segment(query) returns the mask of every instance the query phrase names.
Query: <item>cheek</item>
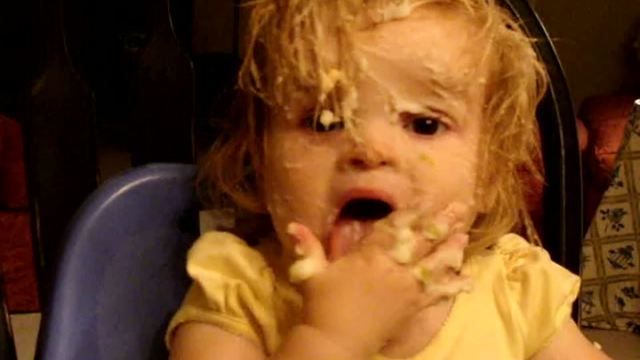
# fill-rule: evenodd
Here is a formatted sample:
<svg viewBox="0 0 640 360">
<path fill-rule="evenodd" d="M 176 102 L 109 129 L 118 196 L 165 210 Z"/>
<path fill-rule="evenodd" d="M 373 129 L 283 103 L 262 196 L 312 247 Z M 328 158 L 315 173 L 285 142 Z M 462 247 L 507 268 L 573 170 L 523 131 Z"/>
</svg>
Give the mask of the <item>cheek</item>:
<svg viewBox="0 0 640 360">
<path fill-rule="evenodd" d="M 448 160 L 448 164 L 444 165 L 445 169 L 442 173 L 444 175 L 443 180 L 450 183 L 450 188 L 462 197 L 472 199 L 476 189 L 477 179 L 477 158 L 474 151 L 471 155 L 468 152 L 462 153 L 455 154 L 454 152 Z"/>
<path fill-rule="evenodd" d="M 292 162 L 287 159 L 281 159 L 281 162 L 274 158 L 274 161 L 269 161 L 266 165 L 264 180 L 264 192 L 267 209 L 272 216 L 279 216 L 288 210 L 288 205 L 295 201 L 295 190 L 301 182 L 301 171 L 302 164 Z"/>
<path fill-rule="evenodd" d="M 329 173 L 327 166 L 329 157 L 326 156 L 327 148 L 311 144 L 304 139 L 285 137 L 273 140 L 266 157 L 263 182 L 266 206 L 270 214 L 275 217 L 287 217 L 291 221 L 309 207 L 318 207 L 314 204 L 322 197 L 323 185 Z"/>
<path fill-rule="evenodd" d="M 265 205 L 277 234 L 280 241 L 286 248 L 290 247 L 287 239 L 286 228 L 290 222 L 296 220 L 297 210 L 292 205 L 296 203 L 295 185 L 298 181 L 299 173 L 289 166 L 287 162 L 271 161 L 267 163 L 268 170 L 265 170 L 264 187 L 264 193 Z"/>
<path fill-rule="evenodd" d="M 453 151 L 446 151 L 434 153 L 425 152 L 420 154 L 413 164 L 414 168 L 419 170 L 414 173 L 414 182 L 418 188 L 418 192 L 423 200 L 432 203 L 434 207 L 440 207 L 445 206 L 452 201 L 461 201 L 471 205 L 475 203 L 475 195 L 477 184 L 477 156 L 467 148 L 466 150 Z"/>
<path fill-rule="evenodd" d="M 290 181 L 289 179 L 295 178 L 298 171 L 304 168 L 306 163 L 304 158 L 300 156 L 306 146 L 301 140 L 284 135 L 274 135 L 266 141 L 265 152 L 264 177 L 266 193 L 277 190 L 279 184 L 283 183 L 285 184 Z"/>
</svg>

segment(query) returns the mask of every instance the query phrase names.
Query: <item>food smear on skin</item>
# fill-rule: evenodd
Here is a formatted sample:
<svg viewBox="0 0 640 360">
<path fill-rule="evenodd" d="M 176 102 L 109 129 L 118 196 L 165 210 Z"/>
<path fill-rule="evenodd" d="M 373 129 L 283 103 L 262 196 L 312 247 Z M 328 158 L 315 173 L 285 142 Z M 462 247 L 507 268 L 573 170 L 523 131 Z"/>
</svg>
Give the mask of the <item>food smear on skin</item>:
<svg viewBox="0 0 640 360">
<path fill-rule="evenodd" d="M 389 101 L 391 108 L 392 112 L 398 113 L 403 112 L 411 113 L 416 114 L 422 113 L 425 109 L 424 105 L 419 103 L 410 101 L 405 98 L 401 96 L 395 91 L 389 88 Z"/>
<path fill-rule="evenodd" d="M 293 249 L 297 260 L 292 263 L 289 268 L 289 280 L 293 283 L 300 283 L 316 275 L 324 270 L 328 264 L 325 258 L 323 249 L 313 245 L 310 241 L 314 241 L 308 236 L 313 236 L 308 228 L 296 222 L 292 222 L 287 225 L 286 233 L 296 240 Z"/>
<path fill-rule="evenodd" d="M 378 8 L 374 10 L 370 13 L 371 20 L 375 23 L 382 23 L 400 19 L 408 17 L 410 15 L 414 8 L 426 2 L 422 1 L 400 0 L 402 1 L 396 1 L 384 2 L 384 6 L 382 8 Z"/>
<path fill-rule="evenodd" d="M 322 259 L 318 259 L 317 257 L 308 256 L 295 261 L 289 268 L 289 278 L 290 282 L 295 284 L 300 283 L 318 274 L 324 270 L 326 266 L 326 262 Z"/>
<path fill-rule="evenodd" d="M 453 236 L 449 232 L 459 227 L 459 218 L 464 212 L 460 204 L 453 204 L 443 212 L 433 217 L 426 218 L 417 211 L 408 211 L 405 217 L 398 223 L 386 218 L 375 223 L 375 228 L 389 232 L 395 238 L 396 243 L 389 253 L 392 258 L 401 264 L 410 264 L 413 259 L 417 241 L 421 239 L 433 242 L 435 244 L 441 243 Z M 432 294 L 444 297 L 450 297 L 462 292 L 470 292 L 473 287 L 472 280 L 466 276 L 454 277 L 452 271 L 457 272 L 462 266 L 464 258 L 463 253 L 459 247 L 464 245 L 456 245 L 446 244 L 431 255 L 428 263 L 417 263 L 412 270 L 413 274 L 423 285 L 426 291 Z M 330 236 L 328 253 L 330 258 L 335 260 L 362 245 L 362 240 L 374 230 L 374 222 L 362 221 L 338 220 Z M 302 249 L 296 247 L 295 252 L 301 258 L 294 262 L 289 269 L 289 276 L 292 283 L 300 283 L 320 273 L 327 267 L 326 259 L 305 254 Z"/>
<path fill-rule="evenodd" d="M 464 259 L 463 252 L 455 250 L 450 248 L 445 248 L 437 252 L 432 259 L 431 268 L 430 270 L 440 267 L 446 267 L 454 269 L 459 269 L 462 265 Z"/>
<path fill-rule="evenodd" d="M 435 162 L 430 156 L 425 153 L 421 153 L 418 155 L 418 159 L 421 161 L 426 163 L 431 166 L 435 166 Z"/>
<path fill-rule="evenodd" d="M 328 94 L 335 89 L 337 85 L 341 82 L 345 82 L 345 73 L 335 68 L 331 68 L 328 73 L 320 72 L 321 87 L 320 90 L 320 102 L 323 102 Z"/>
<path fill-rule="evenodd" d="M 340 118 L 336 117 L 334 113 L 330 110 L 325 109 L 321 112 L 319 120 L 322 125 L 325 129 L 330 129 L 333 125 L 341 122 Z"/>
<path fill-rule="evenodd" d="M 445 236 L 449 233 L 449 226 L 446 221 L 447 220 L 441 217 L 435 219 L 437 220 L 426 222 L 421 229 L 421 234 L 424 238 L 433 240 L 437 242 L 443 240 Z"/>
<path fill-rule="evenodd" d="M 319 120 L 326 128 L 338 121 L 344 122 L 345 129 L 352 132 L 352 136 L 357 143 L 361 141 L 358 135 L 353 133 L 355 112 L 358 107 L 358 94 L 356 87 L 359 78 L 368 73 L 368 61 L 365 57 L 357 56 L 355 51 L 353 37 L 355 33 L 374 24 L 379 24 L 409 17 L 415 8 L 426 3 L 425 1 L 407 0 L 399 1 L 374 1 L 367 3 L 357 1 L 350 6 L 339 6 L 340 12 L 350 8 L 343 16 L 345 21 L 335 23 L 332 18 L 324 24 L 324 17 L 328 15 L 315 8 L 307 14 L 316 30 L 309 35 L 316 38 L 314 42 L 315 46 L 311 49 L 311 60 L 304 56 L 296 59 L 299 75 L 308 79 L 313 78 L 314 72 L 317 83 L 317 97 L 316 114 L 320 113 Z M 333 55 L 329 55 L 320 48 L 334 48 L 341 58 L 338 62 L 342 64 L 339 68 L 335 66 L 336 60 Z M 340 34 L 346 38 L 337 40 L 343 45 L 335 46 L 328 40 L 330 34 Z M 308 49 L 289 49 L 288 53 L 295 54 L 305 53 Z M 367 6 L 364 18 L 354 9 Z M 279 85 L 284 82 L 283 75 L 277 75 L 275 84 Z M 284 74 L 290 74 L 290 69 L 285 68 L 276 72 Z M 300 44 L 291 43 L 294 48 Z M 299 36 L 304 39 L 309 36 Z M 300 24 L 304 23 L 299 18 Z"/>
<path fill-rule="evenodd" d="M 470 293 L 473 289 L 473 281 L 469 278 L 464 277 L 459 279 L 453 280 L 443 280 L 437 281 L 434 279 L 429 279 L 428 283 L 424 283 L 425 291 L 431 294 L 439 294 L 444 297 L 449 297 L 454 296 L 462 292 Z"/>
<path fill-rule="evenodd" d="M 381 220 L 376 226 L 390 234 L 395 238 L 395 244 L 390 251 L 390 256 L 400 264 L 407 264 L 413 260 L 418 240 L 421 239 L 426 240 L 432 243 L 430 247 L 432 247 L 446 239 L 449 233 L 450 228 L 446 218 L 439 216 L 432 220 L 424 218 L 417 213 L 408 215 L 411 219 L 410 221 L 401 225 L 393 223 L 389 221 Z"/>
<path fill-rule="evenodd" d="M 390 256 L 400 264 L 406 264 L 410 262 L 414 256 L 417 240 L 415 235 L 410 228 L 406 227 L 404 228 L 398 229 L 393 232 L 396 238 L 396 242 L 394 246 L 390 251 Z"/>
</svg>

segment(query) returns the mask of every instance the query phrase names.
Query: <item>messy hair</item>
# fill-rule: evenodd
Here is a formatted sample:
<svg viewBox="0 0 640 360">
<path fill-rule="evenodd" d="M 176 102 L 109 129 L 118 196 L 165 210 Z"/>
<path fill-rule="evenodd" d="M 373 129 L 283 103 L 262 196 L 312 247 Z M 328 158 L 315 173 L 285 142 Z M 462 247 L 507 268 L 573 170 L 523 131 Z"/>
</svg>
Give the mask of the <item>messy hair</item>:
<svg viewBox="0 0 640 360">
<path fill-rule="evenodd" d="M 530 241 L 539 243 L 525 200 L 531 182 L 542 182 L 540 152 L 536 108 L 547 88 L 546 72 L 533 47 L 533 42 L 509 13 L 491 0 L 254 0 L 247 4 L 251 10 L 244 60 L 238 78 L 238 103 L 228 129 L 213 146 L 201 169 L 200 182 L 204 189 L 205 198 L 218 204 L 221 199 L 231 200 L 238 208 L 257 213 L 265 213 L 260 186 L 264 133 L 271 109 L 285 106 L 289 95 L 302 90 L 316 97 L 316 114 L 328 107 L 348 125 L 356 103 L 354 86 L 364 67 L 353 54 L 353 32 L 404 16 L 417 7 L 427 4 L 451 7 L 462 13 L 478 26 L 485 41 L 489 72 L 486 82 L 487 92 L 482 123 L 478 170 L 478 197 L 483 209 L 471 229 L 471 239 L 477 244 L 486 244 L 498 235 L 513 231 L 526 233 Z M 338 59 L 328 59 L 324 56 L 329 35 Z"/>
</svg>

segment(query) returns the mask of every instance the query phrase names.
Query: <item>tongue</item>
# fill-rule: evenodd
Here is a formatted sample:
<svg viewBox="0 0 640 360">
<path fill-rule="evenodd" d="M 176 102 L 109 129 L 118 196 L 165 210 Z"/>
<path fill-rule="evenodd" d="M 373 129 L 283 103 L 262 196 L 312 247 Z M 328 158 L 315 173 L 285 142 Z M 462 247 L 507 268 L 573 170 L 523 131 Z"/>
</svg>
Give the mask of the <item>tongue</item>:
<svg viewBox="0 0 640 360">
<path fill-rule="evenodd" d="M 352 220 L 339 220 L 334 225 L 329 238 L 329 247 L 328 256 L 330 261 L 334 261 L 357 248 L 360 244 L 362 239 L 372 231 L 373 227 L 373 222 L 369 221 L 365 222 Z"/>
</svg>

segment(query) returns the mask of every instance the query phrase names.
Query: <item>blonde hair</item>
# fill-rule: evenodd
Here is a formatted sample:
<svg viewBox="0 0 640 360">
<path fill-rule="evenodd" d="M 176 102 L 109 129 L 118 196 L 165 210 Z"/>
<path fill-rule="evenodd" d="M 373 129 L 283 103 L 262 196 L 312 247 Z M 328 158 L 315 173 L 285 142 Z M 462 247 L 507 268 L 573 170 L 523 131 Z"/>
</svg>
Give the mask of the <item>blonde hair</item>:
<svg viewBox="0 0 640 360">
<path fill-rule="evenodd" d="M 472 226 L 471 237 L 476 244 L 487 244 L 497 236 L 511 231 L 526 232 L 530 241 L 539 243 L 525 200 L 527 185 L 534 181 L 542 182 L 538 129 L 535 112 L 547 86 L 546 72 L 533 47 L 533 40 L 528 37 L 509 13 L 490 0 L 255 0 L 248 4 L 252 11 L 247 35 L 246 54 L 238 78 L 239 93 L 237 110 L 228 129 L 214 145 L 202 165 L 199 181 L 204 191 L 204 197 L 216 204 L 226 197 L 241 209 L 257 213 L 265 213 L 260 190 L 261 162 L 263 155 L 263 132 L 269 117 L 269 109 L 286 105 L 287 95 L 302 90 L 317 95 L 316 114 L 320 109 L 330 107 L 339 116 L 349 121 L 352 111 L 353 84 L 359 76 L 361 65 L 352 55 L 354 31 L 389 20 L 380 10 L 384 6 L 396 6 L 396 13 L 427 4 L 453 7 L 480 25 L 486 43 L 490 72 L 480 148 L 478 191 L 484 209 Z M 330 36 L 339 55 L 336 74 L 336 63 L 323 57 L 324 39 Z"/>
</svg>

